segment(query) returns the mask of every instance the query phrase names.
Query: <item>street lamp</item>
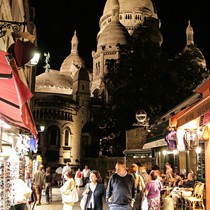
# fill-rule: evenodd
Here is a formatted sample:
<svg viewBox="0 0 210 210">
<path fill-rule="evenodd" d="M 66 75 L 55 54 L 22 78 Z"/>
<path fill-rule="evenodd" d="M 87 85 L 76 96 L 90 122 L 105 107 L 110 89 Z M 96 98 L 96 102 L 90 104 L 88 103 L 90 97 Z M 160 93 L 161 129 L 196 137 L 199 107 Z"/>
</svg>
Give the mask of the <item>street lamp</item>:
<svg viewBox="0 0 210 210">
<path fill-rule="evenodd" d="M 38 64 L 40 56 L 40 53 L 36 52 L 35 52 L 33 57 L 30 61 L 30 64 L 33 66 Z"/>
</svg>

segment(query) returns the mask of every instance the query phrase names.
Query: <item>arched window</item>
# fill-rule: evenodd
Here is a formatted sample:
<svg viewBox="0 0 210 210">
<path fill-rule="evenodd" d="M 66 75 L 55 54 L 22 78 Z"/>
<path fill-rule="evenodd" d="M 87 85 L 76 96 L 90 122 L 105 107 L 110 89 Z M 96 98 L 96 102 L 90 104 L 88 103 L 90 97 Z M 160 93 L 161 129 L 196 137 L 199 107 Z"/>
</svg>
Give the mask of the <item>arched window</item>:
<svg viewBox="0 0 210 210">
<path fill-rule="evenodd" d="M 70 134 L 69 130 L 65 130 L 65 134 L 64 139 L 65 139 L 64 144 L 65 146 L 69 146 L 70 144 Z"/>
</svg>

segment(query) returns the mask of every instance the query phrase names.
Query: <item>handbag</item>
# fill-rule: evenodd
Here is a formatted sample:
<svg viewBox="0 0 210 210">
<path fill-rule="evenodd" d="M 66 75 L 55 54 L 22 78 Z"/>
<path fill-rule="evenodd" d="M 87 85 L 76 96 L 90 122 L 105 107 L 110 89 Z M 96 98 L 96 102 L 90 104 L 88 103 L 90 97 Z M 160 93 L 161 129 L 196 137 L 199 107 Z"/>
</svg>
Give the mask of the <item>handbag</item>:
<svg viewBox="0 0 210 210">
<path fill-rule="evenodd" d="M 142 198 L 141 209 L 144 210 L 148 210 L 148 201 L 146 196 L 144 194 Z"/>
<path fill-rule="evenodd" d="M 62 199 L 63 203 L 74 203 L 79 201 L 79 196 L 76 188 L 72 188 L 74 189 L 68 190 L 68 193 L 62 194 Z"/>
<path fill-rule="evenodd" d="M 88 193 L 84 193 L 80 201 L 80 204 L 81 210 L 85 210 L 86 205 L 87 203 L 87 199 L 88 197 L 89 191 L 88 192 Z M 85 185 L 87 186 L 87 190 L 88 190 L 90 190 L 90 185 L 89 184 Z"/>
<path fill-rule="evenodd" d="M 85 210 L 85 206 L 86 208 L 88 194 L 86 192 L 81 199 L 80 204 L 81 210 Z"/>
</svg>

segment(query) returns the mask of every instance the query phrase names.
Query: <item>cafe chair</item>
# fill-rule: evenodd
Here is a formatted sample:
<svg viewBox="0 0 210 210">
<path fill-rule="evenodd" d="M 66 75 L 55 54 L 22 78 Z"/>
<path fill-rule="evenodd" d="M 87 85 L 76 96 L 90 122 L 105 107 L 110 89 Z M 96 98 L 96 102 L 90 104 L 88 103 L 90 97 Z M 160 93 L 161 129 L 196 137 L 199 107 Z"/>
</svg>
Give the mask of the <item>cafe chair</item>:
<svg viewBox="0 0 210 210">
<path fill-rule="evenodd" d="M 195 186 L 192 196 L 184 197 L 185 200 L 189 207 L 193 209 L 193 210 L 197 207 L 196 206 L 202 207 L 203 210 L 205 210 L 204 199 L 204 192 L 205 184 L 200 182 Z"/>
<path fill-rule="evenodd" d="M 174 210 L 174 208 L 173 199 L 170 197 L 165 197 L 163 200 L 163 204 L 162 209 L 165 210 Z"/>
<path fill-rule="evenodd" d="M 187 202 L 188 198 L 192 197 L 196 197 L 200 186 L 202 183 L 197 181 L 196 180 L 193 191 L 191 196 L 184 196 L 183 198 L 186 204 L 187 204 Z"/>
</svg>

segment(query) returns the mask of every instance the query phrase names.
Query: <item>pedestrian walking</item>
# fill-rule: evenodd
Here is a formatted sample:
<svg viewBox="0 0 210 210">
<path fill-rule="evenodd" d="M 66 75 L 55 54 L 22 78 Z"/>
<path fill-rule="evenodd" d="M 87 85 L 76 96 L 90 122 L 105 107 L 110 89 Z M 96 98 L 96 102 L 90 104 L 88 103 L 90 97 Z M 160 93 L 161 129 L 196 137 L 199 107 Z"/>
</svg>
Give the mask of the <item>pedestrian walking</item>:
<svg viewBox="0 0 210 210">
<path fill-rule="evenodd" d="M 55 171 L 55 179 L 57 182 L 58 187 L 61 187 L 62 185 L 62 181 L 63 183 L 62 178 L 62 173 L 63 169 L 60 165 Z"/>
<path fill-rule="evenodd" d="M 45 190 L 46 204 L 49 204 L 50 202 L 50 191 L 52 184 L 52 179 L 51 168 L 49 167 L 46 168 L 45 181 Z"/>
<path fill-rule="evenodd" d="M 134 205 L 133 210 L 140 210 L 141 208 L 141 203 L 142 197 L 145 187 L 144 181 L 141 175 L 138 174 L 138 165 L 134 163 L 132 163 L 130 167 L 128 172 L 132 175 L 135 180 L 135 186 L 137 190 L 137 192 Z"/>
<path fill-rule="evenodd" d="M 85 165 L 85 167 L 82 171 L 83 179 L 83 183 L 84 187 L 89 181 L 89 179 L 90 171 L 91 171 L 88 166 L 89 165 Z"/>
<path fill-rule="evenodd" d="M 105 200 L 106 195 L 106 191 L 103 183 L 102 182 L 102 178 L 99 172 L 95 170 L 92 170 L 90 173 L 89 180 L 90 182 L 86 184 L 84 191 L 82 195 L 84 196 L 84 194 L 88 194 L 87 199 L 86 205 L 84 209 L 87 210 L 103 210 L 103 197 Z"/>
<path fill-rule="evenodd" d="M 115 167 L 116 171 L 110 178 L 107 186 L 106 195 L 106 199 L 109 205 L 110 210 L 131 210 L 134 205 L 135 200 L 136 196 L 136 192 L 135 181 L 132 175 L 127 172 L 125 163 L 121 161 L 117 162 Z"/>
<path fill-rule="evenodd" d="M 150 175 L 151 175 L 151 180 L 146 184 L 145 189 L 145 196 L 147 197 L 148 205 L 148 210 L 160 210 L 160 194 L 162 187 L 161 181 L 157 179 L 158 176 L 156 172 L 154 171 L 152 171 Z"/>
<path fill-rule="evenodd" d="M 76 185 L 75 180 L 74 180 L 72 171 L 69 171 L 69 170 L 65 172 L 64 175 L 65 180 L 66 180 L 62 187 L 61 186 L 60 191 L 62 195 L 63 210 L 72 210 L 72 208 L 74 204 L 73 200 L 71 203 L 69 196 L 68 195 L 72 196 L 74 196 L 69 193 L 74 191 L 76 191 Z M 69 198 L 67 199 L 66 200 L 66 195 Z M 78 193 L 77 194 L 78 196 Z M 79 197 L 78 198 L 79 200 Z"/>
<path fill-rule="evenodd" d="M 144 181 L 145 185 L 151 180 L 151 178 L 150 174 L 147 173 L 147 167 L 145 165 L 141 165 L 143 166 L 140 166 L 140 173 Z"/>
<path fill-rule="evenodd" d="M 80 169 L 81 168 L 78 168 L 75 174 L 75 178 L 77 189 L 80 189 L 81 186 L 83 186 L 83 178 L 82 173 Z"/>
<path fill-rule="evenodd" d="M 69 163 L 68 161 L 64 167 L 63 166 L 62 173 L 62 178 L 63 184 L 64 184 L 66 180 L 64 176 L 64 175 L 67 171 L 71 171 L 70 161 Z"/>
<path fill-rule="evenodd" d="M 37 201 L 36 205 L 39 206 L 37 205 L 41 205 L 42 190 L 44 189 L 45 183 L 45 173 L 43 171 L 44 167 L 43 165 L 39 165 L 38 168 L 38 169 L 35 173 L 33 179 L 33 184 L 36 195 Z"/>
</svg>

